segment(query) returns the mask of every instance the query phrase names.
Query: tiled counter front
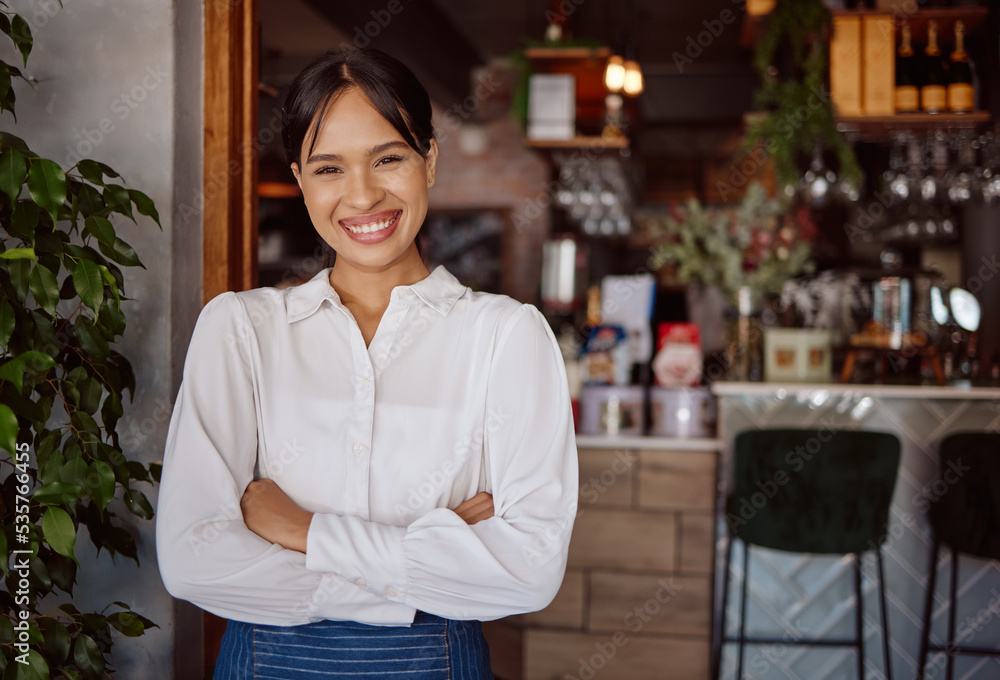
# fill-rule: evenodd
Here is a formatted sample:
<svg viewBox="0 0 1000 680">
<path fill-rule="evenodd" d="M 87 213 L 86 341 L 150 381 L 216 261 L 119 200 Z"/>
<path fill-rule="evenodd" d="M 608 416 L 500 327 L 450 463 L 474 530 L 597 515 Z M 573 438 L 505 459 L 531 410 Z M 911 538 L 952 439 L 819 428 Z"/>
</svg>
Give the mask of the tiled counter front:
<svg viewBox="0 0 1000 680">
<path fill-rule="evenodd" d="M 484 625 L 491 647 L 495 674 L 501 680 L 662 679 L 666 671 L 673 680 L 704 680 L 708 674 L 710 653 L 713 522 L 718 443 L 713 440 L 578 437 L 581 486 L 579 508 L 571 543 L 568 569 L 561 590 L 549 607 L 538 613 L 506 619 Z"/>
</svg>

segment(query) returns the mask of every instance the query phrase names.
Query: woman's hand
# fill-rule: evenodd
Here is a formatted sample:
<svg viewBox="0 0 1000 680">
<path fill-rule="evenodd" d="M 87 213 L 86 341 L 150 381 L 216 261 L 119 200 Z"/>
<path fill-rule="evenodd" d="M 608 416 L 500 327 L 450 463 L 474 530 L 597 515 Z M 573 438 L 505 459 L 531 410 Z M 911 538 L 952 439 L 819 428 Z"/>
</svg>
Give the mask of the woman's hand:
<svg viewBox="0 0 1000 680">
<path fill-rule="evenodd" d="M 462 519 L 471 526 L 478 522 L 494 516 L 494 508 L 492 495 L 486 492 L 481 492 L 460 504 L 454 511 Z"/>
<path fill-rule="evenodd" d="M 253 532 L 266 540 L 291 550 L 306 553 L 307 535 L 313 514 L 300 507 L 273 481 L 267 478 L 249 483 L 240 501 L 241 508 L 246 526 Z"/>
</svg>

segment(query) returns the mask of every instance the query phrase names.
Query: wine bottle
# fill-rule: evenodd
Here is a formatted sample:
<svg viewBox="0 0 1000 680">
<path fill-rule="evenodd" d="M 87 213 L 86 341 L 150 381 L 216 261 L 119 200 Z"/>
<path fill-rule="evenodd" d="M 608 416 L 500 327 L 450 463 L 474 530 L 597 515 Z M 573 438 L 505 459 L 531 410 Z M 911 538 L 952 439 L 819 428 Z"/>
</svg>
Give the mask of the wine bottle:
<svg viewBox="0 0 1000 680">
<path fill-rule="evenodd" d="M 940 113 L 947 110 L 947 76 L 941 51 L 937 43 L 937 22 L 931 19 L 928 23 L 928 43 L 924 51 L 923 76 L 923 84 L 920 91 L 921 107 L 926 113 Z"/>
<path fill-rule="evenodd" d="M 958 113 L 968 113 L 974 110 L 974 92 L 969 55 L 964 48 L 964 23 L 960 20 L 955 22 L 955 48 L 950 57 L 950 81 L 947 87 L 948 110 Z"/>
<path fill-rule="evenodd" d="M 897 113 L 908 113 L 918 111 L 920 107 L 916 60 L 911 44 L 911 32 L 909 24 L 904 22 L 902 26 L 902 37 L 895 64 L 895 109 Z"/>
</svg>

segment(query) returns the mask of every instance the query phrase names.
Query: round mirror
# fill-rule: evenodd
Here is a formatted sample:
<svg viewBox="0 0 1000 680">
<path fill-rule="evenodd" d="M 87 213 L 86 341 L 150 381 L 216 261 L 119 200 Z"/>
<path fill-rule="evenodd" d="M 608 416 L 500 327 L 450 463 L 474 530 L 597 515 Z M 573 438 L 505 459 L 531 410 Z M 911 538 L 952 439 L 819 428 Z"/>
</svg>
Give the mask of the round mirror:
<svg viewBox="0 0 1000 680">
<path fill-rule="evenodd" d="M 936 323 L 940 325 L 944 325 L 948 323 L 950 316 L 949 312 L 942 295 L 941 289 L 937 286 L 933 286 L 930 291 L 931 307 L 931 313 Z"/>
<path fill-rule="evenodd" d="M 952 314 L 957 324 L 967 331 L 977 331 L 980 323 L 981 313 L 980 306 L 974 295 L 966 290 L 959 288 L 953 288 L 949 294 L 949 300 Z"/>
</svg>

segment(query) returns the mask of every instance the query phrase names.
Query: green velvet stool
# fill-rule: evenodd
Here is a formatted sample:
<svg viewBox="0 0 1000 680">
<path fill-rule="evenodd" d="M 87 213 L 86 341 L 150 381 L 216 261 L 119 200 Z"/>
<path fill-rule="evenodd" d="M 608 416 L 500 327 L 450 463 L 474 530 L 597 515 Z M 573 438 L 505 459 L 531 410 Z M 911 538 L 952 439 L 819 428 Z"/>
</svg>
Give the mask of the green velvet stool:
<svg viewBox="0 0 1000 680">
<path fill-rule="evenodd" d="M 945 652 L 947 659 L 947 680 L 952 680 L 954 673 L 954 657 L 958 654 L 1000 657 L 1000 650 L 964 644 L 956 637 L 957 586 L 960 554 L 1000 561 L 1000 432 L 959 432 L 947 436 L 941 443 L 939 451 L 939 481 L 931 488 L 935 499 L 929 507 L 928 515 L 933 535 L 929 579 L 925 605 L 918 680 L 924 679 L 927 655 L 932 652 Z M 931 623 L 940 549 L 943 544 L 951 551 L 951 569 L 948 599 L 948 631 L 944 643 L 930 642 Z"/>
<path fill-rule="evenodd" d="M 726 502 L 726 519 L 731 533 L 726 552 L 721 623 L 717 628 L 713 664 L 714 678 L 720 677 L 723 645 L 734 642 L 739 644 L 736 678 L 742 678 L 746 644 L 789 644 L 811 646 L 840 646 L 857 648 L 858 680 L 864 680 L 864 656 L 861 554 L 873 550 L 877 560 L 884 661 L 887 678 L 891 678 L 882 556 L 880 547 L 888 533 L 889 509 L 896 482 L 901 452 L 899 440 L 891 434 L 865 431 L 818 429 L 767 429 L 742 432 L 735 438 L 733 491 Z M 750 546 L 797 553 L 832 555 L 854 555 L 855 636 L 851 639 L 750 637 L 746 632 L 747 592 L 750 579 Z M 740 597 L 738 637 L 727 636 L 726 613 L 732 545 L 737 538 L 742 542 L 744 571 Z"/>
</svg>

